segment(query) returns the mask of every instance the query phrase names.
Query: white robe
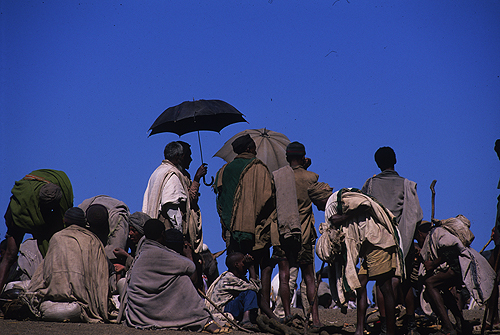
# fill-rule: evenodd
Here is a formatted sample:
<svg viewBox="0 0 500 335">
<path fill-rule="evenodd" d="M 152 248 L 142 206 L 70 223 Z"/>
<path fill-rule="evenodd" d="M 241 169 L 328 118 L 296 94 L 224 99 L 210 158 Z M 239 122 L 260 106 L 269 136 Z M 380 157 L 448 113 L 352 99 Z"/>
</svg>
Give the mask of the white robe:
<svg viewBox="0 0 500 335">
<path fill-rule="evenodd" d="M 163 160 L 160 166 L 152 174 L 148 182 L 147 188 L 144 194 L 142 211 L 147 214 L 152 218 L 159 218 L 162 206 L 166 204 L 170 204 L 179 206 L 182 203 L 187 203 L 188 197 L 188 191 L 187 186 L 182 182 L 184 178 L 181 172 L 168 160 Z"/>
</svg>

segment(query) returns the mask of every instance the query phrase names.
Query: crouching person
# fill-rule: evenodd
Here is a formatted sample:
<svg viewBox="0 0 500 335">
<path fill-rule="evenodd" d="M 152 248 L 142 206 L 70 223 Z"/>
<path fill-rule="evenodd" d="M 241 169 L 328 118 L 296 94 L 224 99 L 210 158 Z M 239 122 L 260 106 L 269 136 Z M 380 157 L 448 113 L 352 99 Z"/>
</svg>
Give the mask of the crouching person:
<svg viewBox="0 0 500 335">
<path fill-rule="evenodd" d="M 221 332 L 221 328 L 215 323 L 207 309 L 203 300 L 197 292 L 190 278 L 196 269 L 195 264 L 189 259 L 181 254 L 185 248 L 182 233 L 175 229 L 166 230 L 164 225 L 159 219 L 149 219 L 144 225 L 144 238 L 139 244 L 136 257 L 128 275 L 128 285 L 126 295 L 125 320 L 128 326 L 140 329 L 163 329 L 217 332 Z"/>
<path fill-rule="evenodd" d="M 429 221 L 423 221 L 417 228 L 415 237 L 421 250 L 421 254 L 423 261 L 420 272 L 421 277 L 425 285 L 422 295 L 431 306 L 433 312 L 438 316 L 442 323 L 441 333 L 454 335 L 458 333 L 466 334 L 471 332 L 464 320 L 463 314 L 449 288 L 465 285 L 472 296 L 479 304 L 483 304 L 489 299 L 494 286 L 496 274 L 486 259 L 473 249 L 464 245 L 460 239 L 445 228 L 440 226 L 433 227 Z M 448 308 L 453 315 L 456 321 L 455 329 L 449 318 Z"/>
<path fill-rule="evenodd" d="M 50 240 L 48 250 L 45 258 L 33 275 L 26 297 L 32 312 L 45 321 L 63 321 L 96 323 L 108 321 L 109 264 L 104 251 L 103 241 L 96 236 L 101 236 L 105 239 L 109 230 L 103 233 L 101 227 L 95 227 L 85 228 L 86 222 L 84 211 L 77 207 L 72 207 L 65 212 L 64 223 L 68 227 L 54 234 Z"/>
<path fill-rule="evenodd" d="M 207 306 L 212 313 L 218 313 L 212 303 L 216 305 L 218 309 L 232 315 L 235 320 L 240 322 L 242 327 L 252 330 L 258 330 L 258 326 L 255 323 L 258 312 L 258 308 L 257 293 L 260 289 L 260 280 L 255 279 L 254 272 L 253 260 L 252 256 L 243 254 L 239 252 L 233 252 L 226 257 L 226 265 L 228 270 L 219 276 L 214 282 L 208 290 L 207 295 L 211 302 L 206 301 Z M 250 281 L 246 277 L 247 271 L 250 271 Z"/>
</svg>

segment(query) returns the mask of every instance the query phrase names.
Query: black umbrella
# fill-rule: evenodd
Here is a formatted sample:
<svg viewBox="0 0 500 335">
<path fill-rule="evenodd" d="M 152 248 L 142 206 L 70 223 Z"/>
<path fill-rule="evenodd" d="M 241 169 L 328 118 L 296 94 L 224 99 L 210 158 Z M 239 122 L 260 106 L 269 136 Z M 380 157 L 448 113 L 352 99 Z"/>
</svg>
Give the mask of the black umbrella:
<svg viewBox="0 0 500 335">
<path fill-rule="evenodd" d="M 158 117 L 150 128 L 151 132 L 148 136 L 163 132 L 171 132 L 180 136 L 190 132 L 197 131 L 200 147 L 201 159 L 203 163 L 203 158 L 199 130 L 206 130 L 219 132 L 225 127 L 231 124 L 239 122 L 246 122 L 241 112 L 231 105 L 221 100 L 197 100 L 195 101 L 186 101 L 178 105 L 168 108 Z M 205 185 L 212 185 L 206 183 L 204 179 Z"/>
</svg>

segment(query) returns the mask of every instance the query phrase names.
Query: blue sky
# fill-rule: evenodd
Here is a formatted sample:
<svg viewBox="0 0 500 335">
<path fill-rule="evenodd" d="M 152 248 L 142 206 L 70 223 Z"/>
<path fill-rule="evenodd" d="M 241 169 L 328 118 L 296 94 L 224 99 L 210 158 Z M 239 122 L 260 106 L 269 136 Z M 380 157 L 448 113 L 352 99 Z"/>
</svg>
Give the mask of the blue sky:
<svg viewBox="0 0 500 335">
<path fill-rule="evenodd" d="M 7 207 L 13 182 L 35 169 L 50 168 L 65 171 L 72 182 L 76 206 L 91 196 L 105 194 L 124 201 L 132 212 L 140 210 L 148 178 L 161 161 L 165 144 L 180 137 L 167 133 L 148 136 L 148 128 L 166 108 L 191 99 L 219 99 L 230 103 L 243 113 L 248 123 L 230 125 L 219 133 L 201 132 L 204 159 L 209 165 L 209 175 L 214 175 L 225 161 L 212 155 L 234 134 L 248 128 L 269 128 L 303 143 L 313 163 L 310 169 L 335 188 L 361 187 L 367 178 L 379 172 L 372 156 L 379 146 L 393 146 L 398 158 L 396 170 L 403 176 L 416 181 L 425 219 L 430 219 L 431 203 L 430 182 L 436 178 L 436 217 L 442 219 L 462 214 L 469 218 L 476 238 L 472 245 L 478 251 L 487 242 L 494 223 L 500 163 L 493 149 L 495 140 L 500 137 L 500 3 L 495 1 L 293 1 L 72 1 L 20 1 L 2 0 L 0 4 L 0 140 L 0 206 Z M 214 195 L 208 187 L 202 186 L 201 205 L 206 242 L 214 252 L 224 249 Z M 200 164 L 198 139 L 195 133 L 179 138 L 192 144 L 193 153 L 192 174 Z M 322 213 L 316 212 L 316 226 L 325 219 Z M 6 229 L 2 222 L 0 229 L 2 237 Z"/>
</svg>

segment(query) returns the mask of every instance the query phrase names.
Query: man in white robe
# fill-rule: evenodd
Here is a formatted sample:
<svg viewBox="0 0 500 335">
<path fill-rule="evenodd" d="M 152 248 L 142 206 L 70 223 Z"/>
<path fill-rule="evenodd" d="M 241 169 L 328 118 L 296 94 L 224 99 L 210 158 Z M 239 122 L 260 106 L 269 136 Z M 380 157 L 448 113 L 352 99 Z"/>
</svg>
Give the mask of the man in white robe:
<svg viewBox="0 0 500 335">
<path fill-rule="evenodd" d="M 196 253 L 200 253 L 203 245 L 201 229 L 201 219 L 198 212 L 192 213 L 196 206 L 192 195 L 198 193 L 199 184 L 200 178 L 207 174 L 207 166 L 203 164 L 197 169 L 193 182 L 189 179 L 189 175 L 186 170 L 189 166 L 191 161 L 191 150 L 178 141 L 167 143 L 164 152 L 164 159 L 160 165 L 153 173 L 150 178 L 144 195 L 142 212 L 146 213 L 152 218 L 157 218 L 164 222 L 166 229 L 173 228 L 182 232 L 186 240 L 190 242 L 193 249 Z"/>
</svg>

